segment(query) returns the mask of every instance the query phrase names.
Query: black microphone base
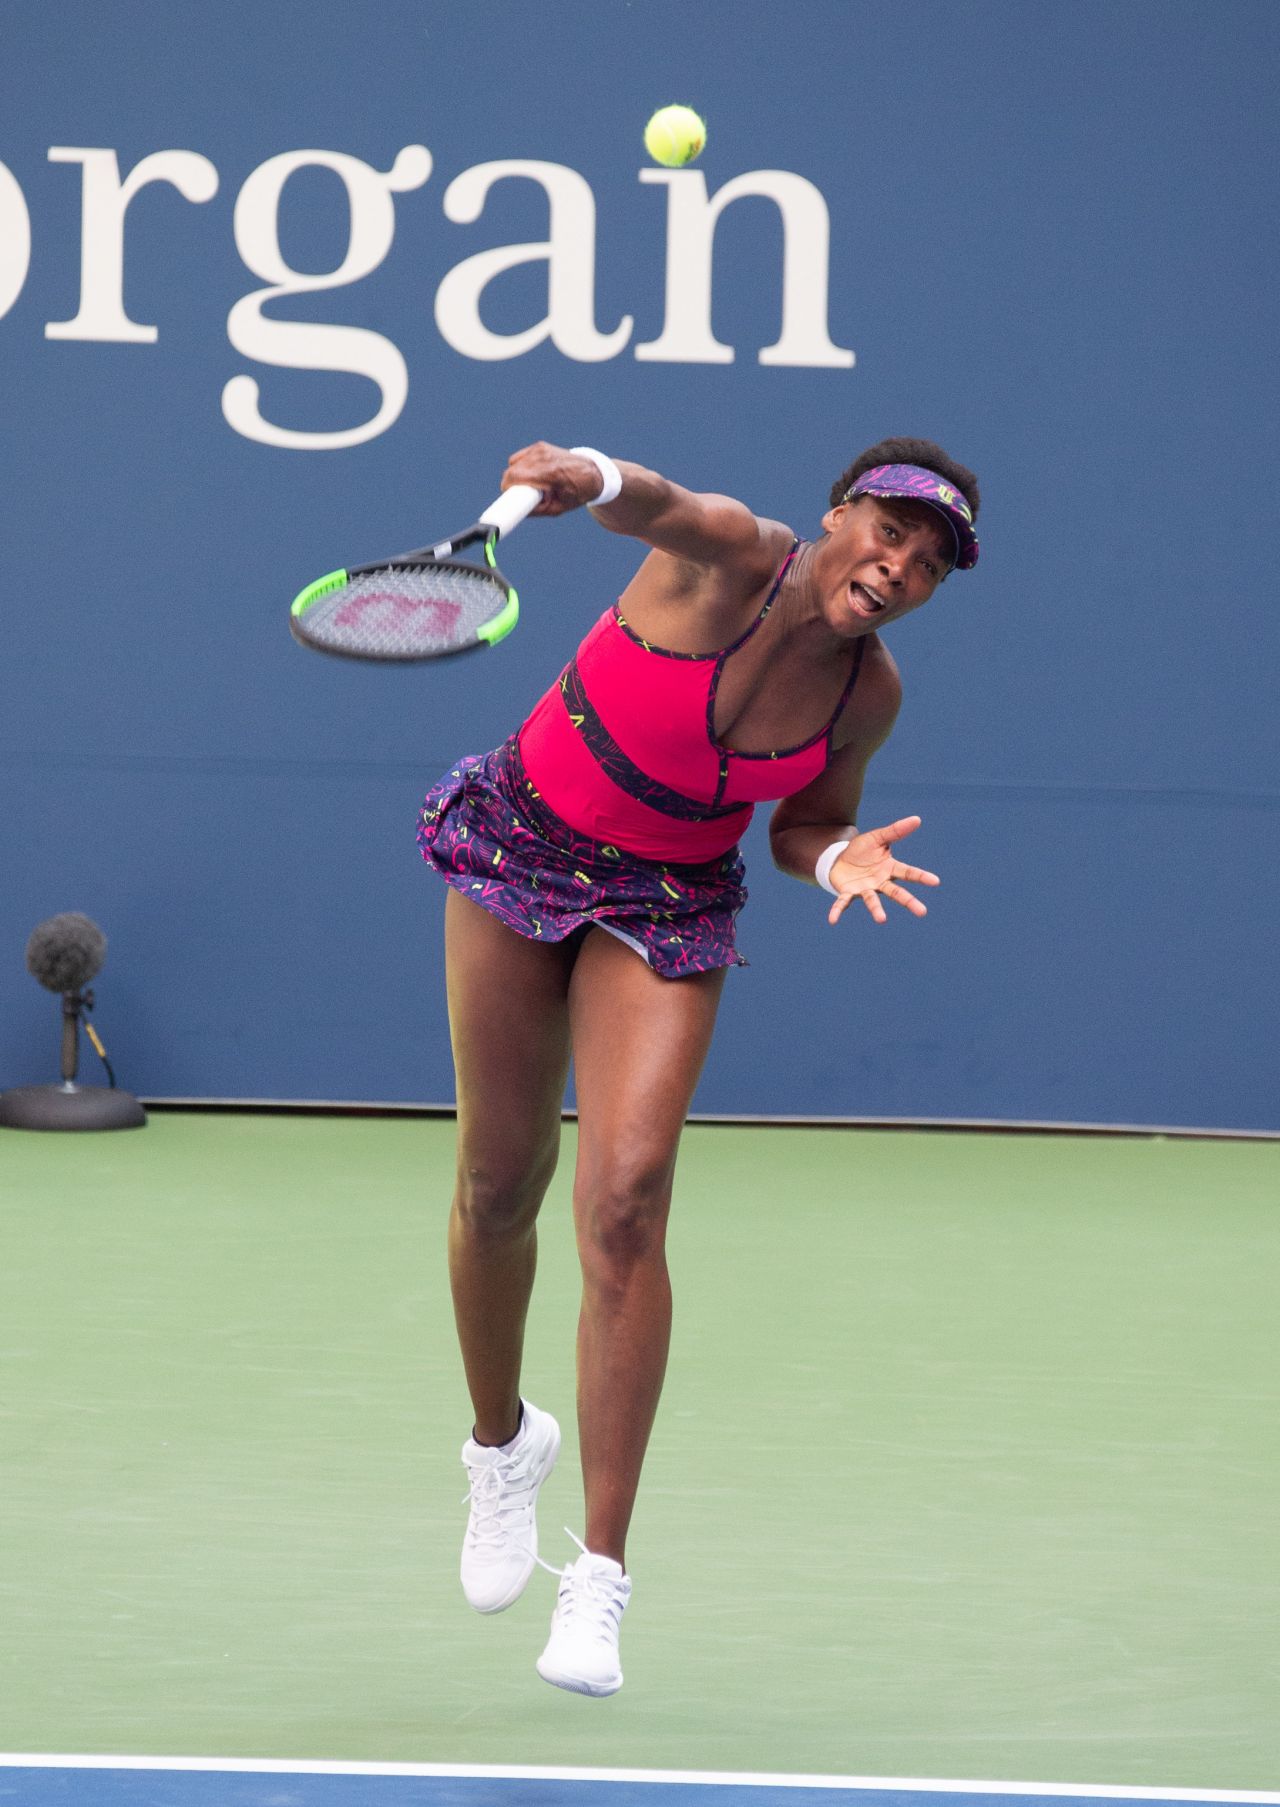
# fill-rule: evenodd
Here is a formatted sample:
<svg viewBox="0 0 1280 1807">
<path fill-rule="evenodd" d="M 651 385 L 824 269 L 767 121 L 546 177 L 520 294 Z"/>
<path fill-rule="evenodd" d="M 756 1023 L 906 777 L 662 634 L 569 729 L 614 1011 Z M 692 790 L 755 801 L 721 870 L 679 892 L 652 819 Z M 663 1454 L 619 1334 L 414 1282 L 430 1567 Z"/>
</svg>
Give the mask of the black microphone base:
<svg viewBox="0 0 1280 1807">
<path fill-rule="evenodd" d="M 13 1088 L 0 1094 L 0 1126 L 18 1129 L 91 1131 L 143 1127 L 147 1120 L 145 1110 L 132 1094 L 115 1088 L 71 1085 L 44 1085 Z"/>
</svg>

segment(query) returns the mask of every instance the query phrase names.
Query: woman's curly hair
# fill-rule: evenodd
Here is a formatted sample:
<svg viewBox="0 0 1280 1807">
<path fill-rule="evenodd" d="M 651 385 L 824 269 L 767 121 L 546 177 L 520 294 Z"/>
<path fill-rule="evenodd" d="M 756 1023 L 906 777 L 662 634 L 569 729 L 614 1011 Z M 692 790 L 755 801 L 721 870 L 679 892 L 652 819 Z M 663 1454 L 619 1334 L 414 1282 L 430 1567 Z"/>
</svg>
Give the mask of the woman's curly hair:
<svg viewBox="0 0 1280 1807">
<path fill-rule="evenodd" d="M 980 500 L 978 481 L 973 472 L 953 459 L 935 443 L 927 440 L 904 437 L 884 439 L 861 453 L 831 487 L 829 506 L 834 507 L 842 502 L 850 486 L 865 472 L 883 464 L 914 464 L 935 472 L 962 492 L 976 518 L 979 512 Z"/>
</svg>

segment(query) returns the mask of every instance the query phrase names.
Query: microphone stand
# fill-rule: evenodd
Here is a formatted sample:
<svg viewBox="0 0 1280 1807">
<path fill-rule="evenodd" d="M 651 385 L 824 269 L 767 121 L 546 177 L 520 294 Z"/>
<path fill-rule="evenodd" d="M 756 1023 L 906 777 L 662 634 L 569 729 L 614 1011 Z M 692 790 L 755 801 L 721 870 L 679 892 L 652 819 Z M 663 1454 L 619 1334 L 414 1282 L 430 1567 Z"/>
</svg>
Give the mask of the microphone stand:
<svg viewBox="0 0 1280 1807">
<path fill-rule="evenodd" d="M 68 991 L 62 994 L 62 1017 L 61 1074 L 64 1087 L 73 1086 L 77 1074 L 79 1049 L 78 1037 L 80 1014 L 83 1009 L 92 1009 L 93 993 L 87 987 L 83 992 Z"/>
<path fill-rule="evenodd" d="M 17 1087 L 0 1094 L 0 1126 L 33 1130 L 98 1130 L 143 1127 L 147 1121 L 144 1108 L 132 1094 L 115 1088 L 114 1074 L 96 1035 L 88 1029 L 111 1079 L 110 1087 L 77 1085 L 80 1014 L 93 1010 L 94 996 L 91 988 L 62 993 L 61 1085 Z"/>
</svg>

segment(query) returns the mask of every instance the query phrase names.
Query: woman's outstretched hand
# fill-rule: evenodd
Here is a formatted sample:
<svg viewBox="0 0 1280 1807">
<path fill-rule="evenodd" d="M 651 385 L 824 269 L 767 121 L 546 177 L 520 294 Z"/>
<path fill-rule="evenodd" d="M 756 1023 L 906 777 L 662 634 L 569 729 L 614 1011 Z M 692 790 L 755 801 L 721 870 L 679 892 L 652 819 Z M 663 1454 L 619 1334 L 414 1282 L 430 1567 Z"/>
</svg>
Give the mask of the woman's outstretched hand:
<svg viewBox="0 0 1280 1807">
<path fill-rule="evenodd" d="M 937 874 L 899 862 L 893 852 L 894 844 L 914 832 L 922 820 L 916 815 L 857 835 L 831 866 L 829 878 L 837 893 L 827 917 L 833 926 L 851 903 L 860 898 L 873 918 L 881 924 L 887 920 L 881 897 L 888 897 L 921 918 L 928 913 L 924 904 L 910 892 L 902 888 L 903 882 L 935 886 L 941 882 Z"/>
</svg>

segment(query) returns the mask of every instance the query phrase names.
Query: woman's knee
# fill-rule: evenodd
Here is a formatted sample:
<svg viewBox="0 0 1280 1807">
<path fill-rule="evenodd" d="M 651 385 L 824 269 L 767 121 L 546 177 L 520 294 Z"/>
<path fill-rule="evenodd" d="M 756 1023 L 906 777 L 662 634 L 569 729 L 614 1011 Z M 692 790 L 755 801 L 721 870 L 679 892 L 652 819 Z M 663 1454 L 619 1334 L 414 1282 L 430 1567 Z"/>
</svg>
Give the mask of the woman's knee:
<svg viewBox="0 0 1280 1807">
<path fill-rule="evenodd" d="M 556 1166 L 555 1149 L 530 1160 L 517 1163 L 459 1156 L 454 1199 L 455 1216 L 471 1236 L 486 1240 L 502 1240 L 525 1235 L 532 1228 Z"/>
<path fill-rule="evenodd" d="M 580 1173 L 575 1188 L 575 1214 L 578 1226 L 580 1251 L 584 1267 L 606 1273 L 624 1270 L 638 1262 L 662 1257 L 672 1189 L 671 1161 L 665 1157 L 657 1160 L 615 1164 L 600 1173 Z"/>
</svg>

